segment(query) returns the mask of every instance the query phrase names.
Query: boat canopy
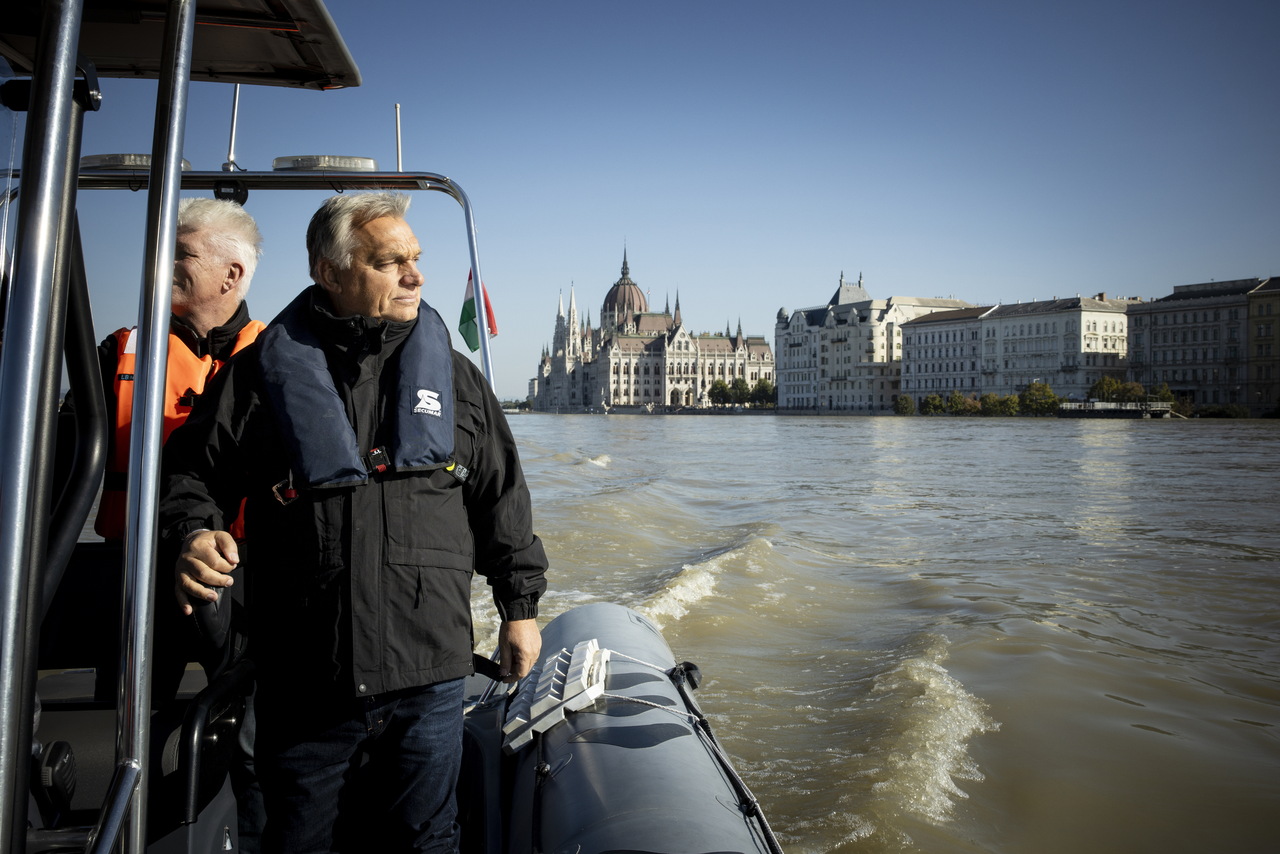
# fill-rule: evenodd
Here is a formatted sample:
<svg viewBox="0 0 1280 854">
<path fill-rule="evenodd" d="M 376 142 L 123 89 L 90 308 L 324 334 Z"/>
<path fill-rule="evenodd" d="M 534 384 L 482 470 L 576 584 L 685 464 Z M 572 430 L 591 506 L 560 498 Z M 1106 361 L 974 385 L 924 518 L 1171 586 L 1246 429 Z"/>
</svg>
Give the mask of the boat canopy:
<svg viewBox="0 0 1280 854">
<path fill-rule="evenodd" d="M 282 86 L 295 88 L 330 89 L 360 86 L 360 72 L 327 10 L 319 0 L 198 0 L 190 70 L 190 80 Z M 99 77 L 159 78 L 163 67 L 164 27 L 169 4 L 163 0 L 84 0 L 78 53 L 92 62 Z M 19 76 L 33 73 L 43 4 L 39 2 L 12 3 L 0 19 L 0 53 Z"/>
</svg>

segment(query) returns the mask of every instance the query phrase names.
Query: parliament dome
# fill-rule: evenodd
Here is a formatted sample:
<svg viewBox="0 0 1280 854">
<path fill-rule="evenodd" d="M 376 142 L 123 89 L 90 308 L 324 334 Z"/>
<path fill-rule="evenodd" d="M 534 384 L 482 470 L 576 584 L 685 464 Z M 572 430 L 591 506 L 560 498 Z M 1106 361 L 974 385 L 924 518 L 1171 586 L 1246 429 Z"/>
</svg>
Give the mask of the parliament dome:
<svg viewBox="0 0 1280 854">
<path fill-rule="evenodd" d="M 605 297 L 602 306 L 602 320 L 610 321 L 615 325 L 623 325 L 632 320 L 635 315 L 648 312 L 647 299 L 638 285 L 630 277 L 625 248 L 621 271 L 621 276 L 612 286 Z"/>
</svg>

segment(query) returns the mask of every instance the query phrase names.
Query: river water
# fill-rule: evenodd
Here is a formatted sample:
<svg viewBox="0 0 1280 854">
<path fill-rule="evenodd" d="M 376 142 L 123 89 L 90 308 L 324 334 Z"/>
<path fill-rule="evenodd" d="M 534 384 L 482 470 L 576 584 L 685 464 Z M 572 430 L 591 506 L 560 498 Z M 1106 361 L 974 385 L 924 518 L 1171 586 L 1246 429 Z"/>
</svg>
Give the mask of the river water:
<svg viewBox="0 0 1280 854">
<path fill-rule="evenodd" d="M 1263 852 L 1280 846 L 1280 421 L 1119 421 L 1008 419 L 518 415 L 511 418 L 533 495 L 535 522 L 553 564 L 544 617 L 585 601 L 610 600 L 638 609 L 661 624 L 677 658 L 699 663 L 705 677 L 699 700 L 790 854 L 818 852 Z"/>
</svg>

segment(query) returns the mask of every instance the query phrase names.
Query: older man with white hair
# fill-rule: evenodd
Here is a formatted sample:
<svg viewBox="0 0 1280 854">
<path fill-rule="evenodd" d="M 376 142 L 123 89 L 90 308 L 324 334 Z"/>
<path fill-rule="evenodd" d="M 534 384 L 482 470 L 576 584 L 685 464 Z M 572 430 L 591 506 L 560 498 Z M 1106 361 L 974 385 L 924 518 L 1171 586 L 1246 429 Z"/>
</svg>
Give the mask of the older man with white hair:
<svg viewBox="0 0 1280 854">
<path fill-rule="evenodd" d="M 262 249 L 262 237 L 252 216 L 233 201 L 188 197 L 180 201 L 175 252 L 163 433 L 165 440 L 189 415 L 195 399 L 230 357 L 253 341 L 266 325 L 251 319 L 245 299 Z M 103 490 L 94 529 L 107 540 L 123 539 L 126 479 L 130 441 L 137 338 L 136 327 L 119 329 L 107 337 L 99 347 L 108 411 L 114 418 Z M 242 537 L 239 527 L 232 532 Z"/>
</svg>

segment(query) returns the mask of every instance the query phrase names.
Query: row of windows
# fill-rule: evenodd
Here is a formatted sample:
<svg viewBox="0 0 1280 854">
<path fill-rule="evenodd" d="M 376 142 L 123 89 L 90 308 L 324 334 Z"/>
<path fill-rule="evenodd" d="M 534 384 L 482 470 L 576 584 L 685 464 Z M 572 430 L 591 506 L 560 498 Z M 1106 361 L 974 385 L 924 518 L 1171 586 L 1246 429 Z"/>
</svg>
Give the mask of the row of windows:
<svg viewBox="0 0 1280 854">
<path fill-rule="evenodd" d="M 916 365 L 914 372 L 919 374 L 938 373 L 956 373 L 965 371 L 964 362 L 948 362 L 946 363 L 928 363 Z M 906 363 L 903 368 L 903 375 L 912 373 L 912 365 Z M 968 371 L 974 371 L 978 370 L 976 361 L 969 361 Z"/>
<path fill-rule="evenodd" d="M 932 378 L 917 380 L 913 386 L 912 380 L 903 380 L 902 386 L 904 391 L 913 388 L 919 390 L 977 388 L 977 377 L 969 377 L 967 385 L 964 377 L 946 377 L 944 378 Z"/>
<path fill-rule="evenodd" d="M 664 380 L 660 379 L 646 379 L 642 380 L 636 379 L 634 383 L 635 387 L 654 385 L 665 385 Z M 624 387 L 629 387 L 633 384 L 630 377 L 625 377 L 620 380 L 615 379 L 614 384 L 615 388 L 620 384 Z M 748 376 L 739 377 L 756 383 L 761 377 L 758 371 L 752 371 Z M 689 379 L 684 382 L 699 382 L 704 389 L 709 385 L 708 381 L 705 379 L 698 380 L 694 379 Z M 766 373 L 764 379 L 772 379 Z"/>
<path fill-rule="evenodd" d="M 1004 337 L 1049 334 L 1056 334 L 1058 331 L 1058 322 L 1046 323 L 1024 324 L 1020 324 L 1016 326 L 1009 324 L 1002 327 Z"/>
<path fill-rule="evenodd" d="M 928 359 L 945 358 L 963 355 L 965 348 L 961 347 L 949 347 L 945 348 L 931 348 L 920 351 L 912 351 L 910 358 L 915 359 L 930 358 Z M 970 347 L 969 352 L 976 355 L 977 347 Z"/>
<path fill-rule="evenodd" d="M 1221 320 L 1221 310 L 1216 309 L 1211 312 L 1209 310 L 1199 311 L 1170 312 L 1151 316 L 1151 325 L 1170 325 L 1200 323 L 1216 322 Z M 1239 310 L 1235 308 L 1227 309 L 1227 320 L 1239 320 Z M 1144 323 L 1144 318 L 1136 315 L 1132 320 L 1135 326 L 1141 327 Z"/>
<path fill-rule="evenodd" d="M 749 367 L 744 364 L 733 364 L 705 365 L 701 371 L 696 363 L 691 368 L 688 363 L 672 364 L 667 365 L 666 375 L 681 375 L 700 374 L 713 375 L 717 373 L 722 376 L 744 376 Z M 637 363 L 633 366 L 616 364 L 612 366 L 612 374 L 616 375 L 629 373 L 634 375 L 657 376 L 663 374 L 659 366 L 641 365 Z"/>
<path fill-rule="evenodd" d="M 955 343 L 965 341 L 964 330 L 923 333 L 916 335 L 906 335 L 903 340 L 907 346 L 913 346 L 913 342 L 920 345 L 946 343 Z M 971 329 L 968 340 L 978 340 L 978 329 Z"/>
<path fill-rule="evenodd" d="M 1054 353 L 1061 352 L 1062 348 L 1058 347 L 1055 339 L 1032 339 L 1034 340 L 1019 341 L 1015 340 L 1003 342 L 1002 353 Z M 1067 351 L 1074 352 L 1076 341 L 1070 341 Z M 988 348 L 989 353 L 992 348 Z"/>
</svg>

